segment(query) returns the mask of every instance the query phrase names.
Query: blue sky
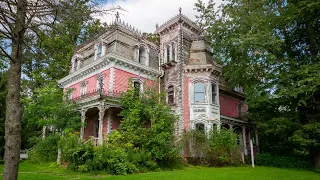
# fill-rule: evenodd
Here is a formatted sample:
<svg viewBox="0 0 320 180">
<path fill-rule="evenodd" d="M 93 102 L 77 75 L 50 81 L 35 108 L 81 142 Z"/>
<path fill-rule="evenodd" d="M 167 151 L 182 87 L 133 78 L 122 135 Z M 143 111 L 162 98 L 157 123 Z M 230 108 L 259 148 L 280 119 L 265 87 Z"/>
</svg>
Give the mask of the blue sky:
<svg viewBox="0 0 320 180">
<path fill-rule="evenodd" d="M 120 19 L 123 20 L 136 28 L 137 28 L 143 32 L 154 32 L 156 23 L 160 25 L 172 17 L 179 13 L 179 7 L 183 8 L 182 9 L 182 13 L 188 16 L 190 19 L 195 20 L 195 16 L 196 12 L 193 10 L 194 4 L 198 0 L 108 0 L 104 6 L 109 7 L 113 5 L 117 6 L 118 5 L 127 10 L 121 12 Z M 115 17 L 111 15 L 99 16 L 102 22 L 111 22 Z M 217 5 L 221 4 L 222 0 L 213 0 Z M 205 3 L 209 0 L 204 0 Z"/>
</svg>

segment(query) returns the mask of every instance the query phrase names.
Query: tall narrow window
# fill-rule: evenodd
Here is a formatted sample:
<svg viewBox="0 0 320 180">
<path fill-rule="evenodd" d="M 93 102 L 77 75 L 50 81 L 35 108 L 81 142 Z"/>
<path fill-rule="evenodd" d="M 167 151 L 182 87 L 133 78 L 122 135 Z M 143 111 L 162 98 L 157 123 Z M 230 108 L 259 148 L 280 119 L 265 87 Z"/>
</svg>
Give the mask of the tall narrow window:
<svg viewBox="0 0 320 180">
<path fill-rule="evenodd" d="M 166 49 L 167 53 L 166 55 L 167 57 L 167 62 L 171 61 L 170 60 L 170 45 L 168 45 L 166 46 L 167 50 Z"/>
<path fill-rule="evenodd" d="M 238 105 L 238 113 L 239 117 L 241 117 L 242 111 L 242 103 L 241 103 L 239 104 Z"/>
<path fill-rule="evenodd" d="M 171 84 L 168 88 L 168 104 L 172 105 L 173 103 L 174 105 L 174 86 L 172 85 Z"/>
<path fill-rule="evenodd" d="M 194 102 L 205 102 L 205 87 L 203 83 L 195 83 L 194 86 Z"/>
<path fill-rule="evenodd" d="M 102 43 L 100 43 L 98 47 L 97 54 L 98 57 L 101 57 L 102 55 Z"/>
<path fill-rule="evenodd" d="M 175 43 L 173 42 L 171 43 L 172 51 L 172 60 L 175 61 L 176 61 L 175 56 L 176 52 L 175 47 Z"/>
<path fill-rule="evenodd" d="M 204 134 L 205 130 L 205 125 L 202 123 L 197 123 L 196 126 L 196 131 L 203 132 Z"/>
<path fill-rule="evenodd" d="M 139 62 L 145 65 L 146 65 L 147 53 L 145 46 L 141 45 L 139 48 Z"/>
<path fill-rule="evenodd" d="M 140 91 L 141 87 L 140 89 L 141 84 L 138 82 L 134 82 L 134 92 L 135 96 L 139 96 L 140 92 Z"/>
<path fill-rule="evenodd" d="M 80 93 L 81 95 L 82 96 L 86 94 L 86 91 L 87 87 L 85 82 L 84 81 L 81 85 Z"/>
<path fill-rule="evenodd" d="M 215 84 L 211 84 L 212 88 L 211 86 L 212 90 L 212 98 L 211 96 L 212 100 L 212 103 L 217 104 L 216 101 L 216 99 L 217 89 Z"/>
<path fill-rule="evenodd" d="M 97 80 L 97 86 L 96 84 L 97 88 L 97 91 L 102 91 L 104 86 L 104 78 L 103 77 L 99 77 Z"/>
</svg>

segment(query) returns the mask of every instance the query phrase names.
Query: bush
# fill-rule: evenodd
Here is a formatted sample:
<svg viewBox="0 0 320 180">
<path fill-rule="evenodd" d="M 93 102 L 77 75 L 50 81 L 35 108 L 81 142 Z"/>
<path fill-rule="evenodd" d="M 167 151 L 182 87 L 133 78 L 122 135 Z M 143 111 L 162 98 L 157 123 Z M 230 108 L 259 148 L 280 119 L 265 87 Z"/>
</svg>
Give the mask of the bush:
<svg viewBox="0 0 320 180">
<path fill-rule="evenodd" d="M 282 168 L 295 168 L 310 169 L 312 168 L 312 164 L 309 162 L 302 159 L 298 157 L 282 156 L 275 156 L 267 153 L 263 153 L 261 154 L 257 154 L 255 157 L 255 164 L 257 165 L 266 166 L 270 166 Z"/>
<path fill-rule="evenodd" d="M 29 154 L 28 160 L 33 163 L 46 163 L 56 161 L 57 157 L 58 150 L 58 146 L 59 136 L 56 134 L 49 136 L 42 140 L 41 140 L 30 150 L 28 156 Z"/>
<path fill-rule="evenodd" d="M 238 136 L 231 131 L 223 129 L 219 131 L 213 131 L 208 134 L 210 135 L 204 133 L 204 132 L 192 130 L 186 133 L 184 137 L 185 149 L 187 157 L 188 163 L 195 165 L 217 166 L 236 165 L 240 164 L 241 160 L 238 146 L 236 143 L 237 137 Z"/>
<path fill-rule="evenodd" d="M 105 171 L 110 174 L 124 174 L 131 173 L 139 171 L 134 164 L 129 161 L 129 157 L 127 153 L 124 148 L 111 145 L 107 143 L 102 146 L 95 146 L 90 142 L 86 143 L 82 142 L 78 142 L 78 136 L 70 133 L 65 136 L 64 135 L 61 141 L 62 149 L 62 155 L 63 161 L 69 163 L 69 168 L 76 171 L 82 171 L 86 172 L 91 171 Z"/>
</svg>

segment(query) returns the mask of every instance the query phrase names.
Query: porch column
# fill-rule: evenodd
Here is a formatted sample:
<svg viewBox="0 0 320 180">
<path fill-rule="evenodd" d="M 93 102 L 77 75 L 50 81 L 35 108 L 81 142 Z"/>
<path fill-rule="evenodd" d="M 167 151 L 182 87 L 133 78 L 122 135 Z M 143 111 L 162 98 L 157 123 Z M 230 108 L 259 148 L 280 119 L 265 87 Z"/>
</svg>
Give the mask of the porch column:
<svg viewBox="0 0 320 180">
<path fill-rule="evenodd" d="M 256 146 L 258 146 L 258 131 L 259 130 L 255 129 L 255 134 L 256 142 Z"/>
<path fill-rule="evenodd" d="M 247 153 L 246 138 L 246 127 L 244 126 L 243 125 L 242 130 L 243 142 L 244 154 L 246 155 L 249 153 Z"/>
<path fill-rule="evenodd" d="M 81 141 L 84 137 L 84 126 L 85 120 L 86 116 L 85 118 L 86 111 L 87 110 L 83 109 L 81 111 L 81 122 L 80 137 Z"/>
<path fill-rule="evenodd" d="M 99 108 L 99 122 L 98 137 L 98 145 L 102 145 L 103 143 L 103 120 L 105 112 L 105 107 L 104 102 L 101 102 Z"/>
<path fill-rule="evenodd" d="M 233 131 L 233 124 L 228 124 L 229 126 L 229 130 Z"/>
</svg>

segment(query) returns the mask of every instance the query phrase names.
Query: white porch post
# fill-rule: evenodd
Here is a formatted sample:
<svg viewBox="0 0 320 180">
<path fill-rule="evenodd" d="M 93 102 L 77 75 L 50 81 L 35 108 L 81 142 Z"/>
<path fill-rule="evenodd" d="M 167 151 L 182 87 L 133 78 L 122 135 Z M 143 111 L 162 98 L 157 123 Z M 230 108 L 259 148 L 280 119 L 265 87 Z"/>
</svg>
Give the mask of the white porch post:
<svg viewBox="0 0 320 180">
<path fill-rule="evenodd" d="M 243 142 L 244 154 L 246 155 L 249 153 L 247 153 L 246 138 L 246 127 L 244 126 L 243 125 L 242 130 Z"/>
<path fill-rule="evenodd" d="M 103 120 L 105 112 L 105 107 L 104 102 L 100 102 L 99 111 L 99 122 L 98 137 L 98 145 L 102 145 L 103 143 Z"/>
<path fill-rule="evenodd" d="M 81 141 L 84 137 L 84 126 L 85 120 L 86 116 L 85 118 L 86 111 L 87 110 L 83 109 L 81 111 L 81 122 L 80 137 Z"/>
</svg>

